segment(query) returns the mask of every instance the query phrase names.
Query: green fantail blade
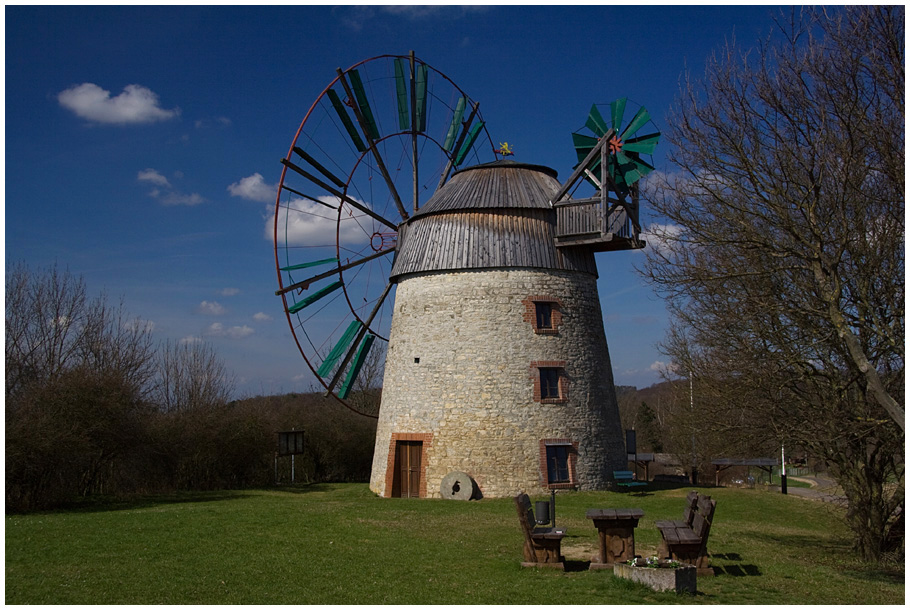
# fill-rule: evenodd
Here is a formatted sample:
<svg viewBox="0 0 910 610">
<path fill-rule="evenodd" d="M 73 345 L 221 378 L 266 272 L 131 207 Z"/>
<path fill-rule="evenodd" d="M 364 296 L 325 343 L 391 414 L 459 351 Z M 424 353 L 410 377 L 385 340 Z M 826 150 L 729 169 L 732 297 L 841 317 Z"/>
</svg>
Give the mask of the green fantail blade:
<svg viewBox="0 0 910 610">
<path fill-rule="evenodd" d="M 644 154 L 653 154 L 654 151 L 661 135 L 660 132 L 630 139 L 623 142 L 623 146 L 622 147 L 624 151 L 633 152 Z"/>
<path fill-rule="evenodd" d="M 596 105 L 592 105 L 588 118 L 585 124 L 587 127 L 599 137 L 602 137 L 608 130 L 607 126 Z"/>
<path fill-rule="evenodd" d="M 611 114 L 611 126 L 618 134 L 621 125 L 627 100 L 627 98 L 620 98 L 611 103 L 610 102 Z"/>
<path fill-rule="evenodd" d="M 635 115 L 628 126 L 623 131 L 620 135 L 619 138 L 624 141 L 627 137 L 631 137 L 644 125 L 650 120 L 650 116 L 647 110 L 642 106 Z"/>
</svg>

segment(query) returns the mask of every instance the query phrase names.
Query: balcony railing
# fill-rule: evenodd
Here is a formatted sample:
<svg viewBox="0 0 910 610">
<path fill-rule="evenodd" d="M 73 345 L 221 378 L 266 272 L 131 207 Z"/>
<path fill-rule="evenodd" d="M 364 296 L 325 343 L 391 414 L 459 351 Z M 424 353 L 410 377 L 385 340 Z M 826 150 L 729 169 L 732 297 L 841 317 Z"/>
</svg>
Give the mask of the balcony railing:
<svg viewBox="0 0 910 610">
<path fill-rule="evenodd" d="M 616 200 L 604 202 L 599 198 L 563 201 L 555 205 L 557 214 L 556 239 L 558 246 L 586 245 L 594 247 L 598 250 L 629 249 L 641 247 L 636 226 L 626 207 Z M 634 206 L 630 205 L 633 211 L 637 211 Z"/>
</svg>

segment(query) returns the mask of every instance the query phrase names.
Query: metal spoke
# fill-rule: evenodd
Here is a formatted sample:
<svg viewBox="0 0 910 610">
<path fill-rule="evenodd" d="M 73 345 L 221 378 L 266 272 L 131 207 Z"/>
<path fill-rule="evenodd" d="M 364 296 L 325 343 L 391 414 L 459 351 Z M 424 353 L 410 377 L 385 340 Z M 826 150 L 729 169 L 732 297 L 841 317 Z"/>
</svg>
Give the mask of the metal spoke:
<svg viewBox="0 0 910 610">
<path fill-rule="evenodd" d="M 394 252 L 396 247 L 394 247 L 379 251 L 371 255 L 355 261 L 332 269 L 282 288 L 275 292 L 276 297 L 297 289 L 308 289 L 312 283 L 331 276 L 335 274 L 355 267 Z"/>
<path fill-rule="evenodd" d="M 418 211 L 419 203 L 418 168 L 418 156 L 417 135 L 418 131 L 416 85 L 415 56 L 412 50 L 409 57 L 410 63 L 410 99 L 411 121 L 412 162 L 413 174 L 413 209 L 415 213 Z"/>
<path fill-rule="evenodd" d="M 314 158 L 296 145 L 293 149 L 297 154 L 320 172 L 324 176 L 333 182 L 338 187 L 343 189 L 346 183 L 338 178 L 322 165 Z"/>
<path fill-rule="evenodd" d="M 315 176 L 306 171 L 287 159 L 282 159 L 281 163 L 329 192 L 364 213 L 391 228 L 397 230 L 397 225 L 386 219 L 368 208 L 327 184 Z"/>
</svg>

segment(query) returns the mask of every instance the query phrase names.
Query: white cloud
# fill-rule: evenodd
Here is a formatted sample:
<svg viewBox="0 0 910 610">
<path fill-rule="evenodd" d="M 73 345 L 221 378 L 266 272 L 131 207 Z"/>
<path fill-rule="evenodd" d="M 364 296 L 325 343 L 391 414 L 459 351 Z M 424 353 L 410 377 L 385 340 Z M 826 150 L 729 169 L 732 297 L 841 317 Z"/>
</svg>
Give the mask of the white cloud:
<svg viewBox="0 0 910 610">
<path fill-rule="evenodd" d="M 277 194 L 278 186 L 277 184 L 272 185 L 266 184 L 262 175 L 257 172 L 243 179 L 230 185 L 227 188 L 231 195 L 254 201 L 266 203 L 274 203 Z"/>
<path fill-rule="evenodd" d="M 226 313 L 226 310 L 223 306 L 216 302 L 202 301 L 197 308 L 197 312 L 207 315 L 222 315 Z"/>
<path fill-rule="evenodd" d="M 180 114 L 179 108 L 168 110 L 160 107 L 158 95 L 149 89 L 137 84 L 127 85 L 119 95 L 112 98 L 110 92 L 93 83 L 83 83 L 60 92 L 57 97 L 59 104 L 80 117 L 96 123 L 121 125 L 147 123 L 172 119 Z"/>
<path fill-rule="evenodd" d="M 674 363 L 668 363 L 658 360 L 651 364 L 649 368 L 650 371 L 661 373 L 663 375 L 668 375 L 685 376 L 684 371 L 681 371 L 678 365 Z"/>
<path fill-rule="evenodd" d="M 271 316 L 263 312 L 259 312 L 253 315 L 253 319 L 258 322 L 266 322 L 272 320 Z"/>
<path fill-rule="evenodd" d="M 159 201 L 161 204 L 170 206 L 175 205 L 193 206 L 198 205 L 206 201 L 204 197 L 197 193 L 186 194 L 173 187 L 169 180 L 159 172 L 151 167 L 138 172 L 137 177 L 138 181 L 152 184 L 156 187 L 149 192 L 149 196 Z M 179 171 L 174 173 L 175 177 L 182 178 L 183 174 Z"/>
<path fill-rule="evenodd" d="M 144 182 L 149 182 L 153 184 L 170 188 L 171 186 L 167 178 L 161 174 L 156 169 L 148 168 L 139 172 L 138 171 L 137 180 Z"/>
<path fill-rule="evenodd" d="M 221 289 L 220 294 L 223 296 L 234 296 L 240 293 L 240 289 L 232 287 Z"/>
<path fill-rule="evenodd" d="M 383 6 L 379 9 L 385 13 L 395 16 L 403 16 L 412 21 L 433 18 L 438 16 L 448 18 L 461 18 L 473 13 L 486 12 L 490 7 L 479 5 L 453 6 L 443 5 L 409 5 L 401 5 Z"/>
<path fill-rule="evenodd" d="M 205 341 L 201 337 L 193 336 L 186 336 L 188 337 L 181 338 L 178 343 L 182 345 L 188 345 L 202 343 Z"/>
<path fill-rule="evenodd" d="M 385 6 L 380 9 L 385 13 L 397 16 L 403 16 L 411 20 L 417 20 L 435 16 L 441 13 L 444 8 L 443 6 L 435 5 L 398 5 L 396 6 Z"/>
<path fill-rule="evenodd" d="M 671 247 L 671 243 L 683 232 L 683 227 L 673 224 L 668 224 L 652 223 L 640 234 L 640 238 L 646 242 L 648 248 L 654 248 L 662 251 L 666 251 Z"/>
<path fill-rule="evenodd" d="M 122 329 L 129 331 L 149 332 L 148 333 L 153 332 L 156 326 L 153 321 L 136 318 L 136 319 L 127 321 L 122 324 Z"/>
<path fill-rule="evenodd" d="M 254 329 L 248 326 L 235 326 L 226 328 L 223 324 L 217 322 L 210 325 L 206 332 L 207 335 L 219 337 L 226 337 L 232 339 L 242 339 L 255 333 Z"/>
<path fill-rule="evenodd" d="M 197 193 L 185 194 L 175 191 L 164 194 L 157 198 L 165 205 L 177 205 L 194 206 L 205 202 L 205 198 Z"/>
<path fill-rule="evenodd" d="M 222 127 L 223 128 L 230 127 L 232 124 L 231 118 L 220 116 L 216 117 L 196 120 L 194 123 L 195 129 L 202 129 Z"/>
<path fill-rule="evenodd" d="M 335 243 L 338 212 L 315 202 L 298 198 L 291 201 L 279 210 L 282 215 L 279 219 L 278 239 L 280 244 L 290 246 L 311 245 L 330 245 Z M 343 218 L 337 239 L 344 245 L 352 245 L 366 243 L 371 238 L 363 228 L 370 227 L 372 220 L 358 212 L 356 216 Z M 274 212 L 266 219 L 264 235 L 270 242 L 273 238 L 275 217 Z M 332 196 L 322 196 L 318 199 L 335 209 L 339 206 L 339 198 Z"/>
</svg>

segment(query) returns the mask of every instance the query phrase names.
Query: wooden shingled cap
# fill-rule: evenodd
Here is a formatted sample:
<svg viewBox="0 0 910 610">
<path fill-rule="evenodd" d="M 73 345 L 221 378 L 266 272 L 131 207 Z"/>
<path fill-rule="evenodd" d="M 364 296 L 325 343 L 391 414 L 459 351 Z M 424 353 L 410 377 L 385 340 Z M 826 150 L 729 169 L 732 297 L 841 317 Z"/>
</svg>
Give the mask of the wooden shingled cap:
<svg viewBox="0 0 910 610">
<path fill-rule="evenodd" d="M 450 271 L 504 268 L 524 268 L 578 271 L 598 275 L 592 252 L 579 249 L 558 249 L 555 242 L 556 213 L 549 201 L 560 186 L 554 169 L 506 160 L 474 166 L 455 173 L 449 181 L 399 229 L 398 249 L 391 273 L 393 280 L 405 275 L 430 271 Z"/>
</svg>

